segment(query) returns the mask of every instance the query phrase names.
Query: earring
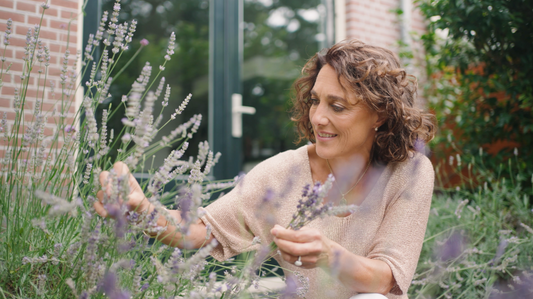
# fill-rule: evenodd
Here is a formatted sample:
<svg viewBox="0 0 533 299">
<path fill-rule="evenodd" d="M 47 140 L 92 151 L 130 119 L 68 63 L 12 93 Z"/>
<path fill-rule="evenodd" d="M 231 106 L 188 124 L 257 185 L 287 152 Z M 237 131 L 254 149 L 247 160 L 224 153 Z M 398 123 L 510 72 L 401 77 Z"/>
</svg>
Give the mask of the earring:
<svg viewBox="0 0 533 299">
<path fill-rule="evenodd" d="M 375 131 L 377 132 L 378 131 L 378 127 L 375 127 Z"/>
</svg>

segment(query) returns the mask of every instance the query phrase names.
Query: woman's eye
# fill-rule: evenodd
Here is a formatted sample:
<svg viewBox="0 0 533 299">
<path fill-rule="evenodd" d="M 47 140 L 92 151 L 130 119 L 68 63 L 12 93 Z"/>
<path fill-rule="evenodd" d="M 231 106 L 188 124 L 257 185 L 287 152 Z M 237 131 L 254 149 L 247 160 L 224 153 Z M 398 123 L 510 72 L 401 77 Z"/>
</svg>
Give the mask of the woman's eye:
<svg viewBox="0 0 533 299">
<path fill-rule="evenodd" d="M 336 112 L 342 112 L 344 109 L 344 107 L 335 105 L 332 105 L 332 109 Z"/>
<path fill-rule="evenodd" d="M 319 104 L 319 100 L 314 98 L 312 98 L 308 101 L 312 104 L 310 105 L 317 105 Z"/>
</svg>

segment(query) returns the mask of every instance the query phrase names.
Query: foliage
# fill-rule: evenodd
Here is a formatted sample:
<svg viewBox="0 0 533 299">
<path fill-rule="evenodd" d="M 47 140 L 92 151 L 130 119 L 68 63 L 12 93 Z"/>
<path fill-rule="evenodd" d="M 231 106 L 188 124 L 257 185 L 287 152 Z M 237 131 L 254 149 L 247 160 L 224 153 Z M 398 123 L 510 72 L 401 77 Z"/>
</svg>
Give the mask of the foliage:
<svg viewBox="0 0 533 299">
<path fill-rule="evenodd" d="M 455 189 L 441 191 L 434 196 L 424 243 L 417 270 L 409 293 L 411 298 L 530 298 L 533 294 L 533 238 L 532 205 L 533 191 L 530 186 L 533 179 L 533 171 L 520 168 L 522 157 L 515 157 L 508 166 L 507 173 L 513 174 L 509 179 L 499 177 L 482 162 L 487 158 L 478 156 L 467 159 L 475 162 L 468 164 L 454 162 L 454 171 L 461 174 L 464 168 L 470 175 L 463 177 L 463 184 Z"/>
<path fill-rule="evenodd" d="M 166 122 L 162 116 L 170 97 L 168 87 L 160 76 L 174 52 L 175 38 L 173 32 L 162 54 L 152 58 L 162 62 L 153 76 L 150 63 L 144 64 L 139 76 L 130 82 L 132 88 L 116 102 L 106 102 L 111 96 L 109 92 L 118 75 L 127 74 L 121 66 L 130 65 L 121 61 L 132 41 L 136 22 L 119 23 L 120 4 L 117 0 L 111 15 L 104 14 L 98 32 L 91 36 L 81 61 L 66 52 L 62 60 L 60 93 L 56 111 L 43 111 L 42 105 L 48 90 L 49 50 L 39 38 L 39 28 L 29 30 L 20 83 L 15 98 L 15 121 L 8 125 L 5 112 L 0 126 L 2 145 L 6 150 L 0 161 L 0 294 L 2 298 L 151 298 L 183 296 L 189 298 L 232 298 L 247 296 L 248 290 L 266 270 L 261 268 L 266 256 L 259 254 L 243 263 L 220 263 L 206 258 L 216 243 L 207 244 L 199 251 L 171 248 L 149 238 L 142 232 L 160 233 L 155 221 L 161 215 L 173 222 L 160 202 L 173 206 L 180 205 L 182 212 L 187 213 L 186 222 L 176 226 L 183 232 L 202 215 L 197 208 L 215 192 L 233 186 L 235 181 L 209 182 L 206 178 L 218 158 L 205 142 L 200 143 L 198 155 L 187 160 L 182 159 L 189 142 L 200 126 L 201 114 L 177 126 L 175 118 L 185 109 L 188 97 Z M 111 193 L 104 197 L 104 204 L 113 218 L 104 219 L 95 215 L 92 205 L 100 188 L 99 173 L 112 167 L 110 148 L 116 148 L 116 158 L 127 163 L 132 172 L 143 169 L 152 155 L 168 147 L 175 147 L 161 168 L 145 170 L 151 177 L 142 184 L 143 190 L 156 209 L 152 214 L 141 214 L 128 210 L 119 201 L 129 195 L 128 179 L 110 171 Z M 90 74 L 82 106 L 71 119 L 68 112 L 77 90 L 82 88 L 77 82 L 86 71 Z M 35 78 L 42 96 L 36 99 L 32 116 L 28 113 L 26 89 Z M 115 130 L 108 128 L 108 119 L 124 110 L 126 115 L 120 117 L 123 129 Z M 155 143 L 151 141 L 164 126 L 174 126 L 173 132 Z M 1 75 L 11 74 L 5 52 L 9 43 L 5 43 Z M 54 121 L 56 126 L 50 136 L 45 133 L 44 125 Z M 159 115 L 153 105 L 162 98 Z M 94 56 L 96 47 L 101 47 L 101 57 Z M 84 66 L 79 74 L 75 66 L 81 62 Z M 49 7 L 42 4 L 43 11 Z"/>
<path fill-rule="evenodd" d="M 420 0 L 419 5 L 422 12 L 429 21 L 428 32 L 423 38 L 427 55 L 428 74 L 431 78 L 426 93 L 439 120 L 439 126 L 442 130 L 439 144 L 450 147 L 447 142 L 454 140 L 460 153 L 473 154 L 481 147 L 491 152 L 495 157 L 492 168 L 497 169 L 498 165 L 510 157 L 515 146 L 525 152 L 533 146 L 533 139 L 524 137 L 533 132 L 533 51 L 533 2 L 526 0 Z M 533 167 L 533 157 L 529 153 L 523 160 L 529 167 Z"/>
</svg>

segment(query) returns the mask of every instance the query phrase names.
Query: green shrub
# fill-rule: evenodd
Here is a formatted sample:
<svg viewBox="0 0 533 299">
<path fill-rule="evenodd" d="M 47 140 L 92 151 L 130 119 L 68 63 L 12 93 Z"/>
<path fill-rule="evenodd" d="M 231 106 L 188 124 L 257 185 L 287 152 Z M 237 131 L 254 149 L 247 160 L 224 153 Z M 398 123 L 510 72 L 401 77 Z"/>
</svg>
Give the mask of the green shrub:
<svg viewBox="0 0 533 299">
<path fill-rule="evenodd" d="M 533 196 L 530 186 L 533 179 L 533 173 L 529 168 L 526 172 L 516 166 L 522 163 L 517 156 L 508 166 L 507 173 L 514 174 L 510 179 L 496 176 L 480 162 L 460 165 L 454 164 L 457 173 L 461 173 L 462 168 L 466 167 L 470 175 L 464 178 L 461 186 L 451 190 L 437 190 L 434 196 L 424 244 L 417 271 L 410 289 L 410 298 L 530 298 L 533 293 L 533 221 L 533 208 L 530 203 Z M 469 159 L 476 162 L 476 156 Z"/>
<path fill-rule="evenodd" d="M 426 94 L 439 120 L 439 126 L 442 130 L 439 146 L 451 148 L 448 138 L 452 139 L 457 146 L 455 150 L 466 156 L 475 154 L 480 146 L 486 149 L 497 143 L 502 146 L 493 149 L 494 158 L 486 163 L 493 163 L 493 169 L 497 170 L 499 164 L 511 158 L 514 146 L 519 148 L 525 156 L 522 162 L 533 168 L 533 159 L 529 150 L 533 145 L 533 138 L 524 138 L 533 132 L 533 51 L 533 2 L 528 0 L 490 0 L 486 1 L 472 0 L 461 1 L 447 0 L 420 0 L 418 3 L 422 13 L 429 21 L 428 32 L 422 38 L 425 46 L 427 58 L 427 68 L 430 79 L 426 90 Z"/>
</svg>

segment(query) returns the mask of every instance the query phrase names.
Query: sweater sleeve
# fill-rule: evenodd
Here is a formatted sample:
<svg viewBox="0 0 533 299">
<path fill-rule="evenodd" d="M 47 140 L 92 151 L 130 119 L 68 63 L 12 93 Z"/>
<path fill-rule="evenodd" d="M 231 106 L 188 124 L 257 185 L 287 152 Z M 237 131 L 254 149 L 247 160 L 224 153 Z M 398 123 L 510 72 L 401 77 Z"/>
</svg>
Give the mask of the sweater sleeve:
<svg viewBox="0 0 533 299">
<path fill-rule="evenodd" d="M 396 295 L 402 295 L 406 294 L 417 266 L 424 238 L 431 202 L 434 184 L 434 171 L 430 161 L 425 156 L 417 154 L 409 166 L 401 170 L 401 177 L 406 178 L 400 181 L 401 186 L 397 195 L 386 208 L 384 217 L 373 242 L 369 253 L 367 257 L 372 259 L 381 260 L 388 264 L 392 271 L 395 283 L 390 293 Z"/>
<path fill-rule="evenodd" d="M 201 218 L 205 225 L 211 227 L 212 233 L 219 243 L 217 247 L 211 251 L 211 255 L 217 260 L 222 261 L 227 259 L 240 253 L 256 249 L 252 245 L 254 234 L 250 227 L 250 221 L 253 221 L 253 212 L 259 199 L 264 195 L 262 184 L 257 184 L 256 171 L 252 171 L 243 178 L 232 191 L 212 203 L 203 209 L 205 213 Z M 264 180 L 258 182 L 264 182 Z"/>
<path fill-rule="evenodd" d="M 221 261 L 227 259 L 240 253 L 260 249 L 260 244 L 252 245 L 253 238 L 257 236 L 264 242 L 271 241 L 270 231 L 272 223 L 268 224 L 266 218 L 269 213 L 266 201 L 272 201 L 271 197 L 284 189 L 288 184 L 292 175 L 299 176 L 302 172 L 300 168 L 294 169 L 295 165 L 299 165 L 306 147 L 297 151 L 291 150 L 281 153 L 262 162 L 255 166 L 233 190 L 226 195 L 218 199 L 204 209 L 205 213 L 201 220 L 212 228 L 212 233 L 220 244 L 210 253 L 214 258 Z"/>
</svg>

